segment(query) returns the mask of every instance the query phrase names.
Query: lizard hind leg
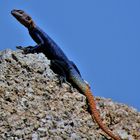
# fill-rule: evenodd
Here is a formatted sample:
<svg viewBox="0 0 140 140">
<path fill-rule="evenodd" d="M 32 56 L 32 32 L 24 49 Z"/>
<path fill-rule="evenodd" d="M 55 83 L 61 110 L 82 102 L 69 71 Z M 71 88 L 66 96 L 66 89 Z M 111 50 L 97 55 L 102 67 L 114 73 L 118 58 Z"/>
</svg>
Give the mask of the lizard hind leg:
<svg viewBox="0 0 140 140">
<path fill-rule="evenodd" d="M 62 83 L 68 83 L 66 79 L 66 73 L 64 67 L 63 62 L 58 60 L 51 60 L 50 67 L 53 71 L 55 73 L 59 75 L 60 82 L 60 86 L 62 86 Z"/>
</svg>

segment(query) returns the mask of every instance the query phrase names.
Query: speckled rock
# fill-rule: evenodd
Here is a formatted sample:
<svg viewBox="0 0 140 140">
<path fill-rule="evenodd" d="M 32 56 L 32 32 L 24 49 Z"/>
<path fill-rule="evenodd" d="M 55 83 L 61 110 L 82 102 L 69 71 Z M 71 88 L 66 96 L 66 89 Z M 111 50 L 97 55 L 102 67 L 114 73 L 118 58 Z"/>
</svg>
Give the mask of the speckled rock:
<svg viewBox="0 0 140 140">
<path fill-rule="evenodd" d="M 85 96 L 78 92 L 75 88 L 72 91 L 71 88 L 68 84 L 64 83 L 60 86 L 59 80 L 57 75 L 53 73 L 49 66 L 50 62 L 43 54 L 27 54 L 29 55 L 22 54 L 22 51 L 13 51 L 7 49 L 7 50 L 0 52 L 0 140 L 26 140 L 30 139 L 35 140 L 62 140 L 66 139 L 71 140 L 101 140 L 109 138 L 99 127 L 92 119 L 90 114 L 88 108 Z M 123 104 L 114 103 L 111 99 L 97 98 L 96 97 L 97 105 L 104 123 L 106 123 L 109 127 L 114 133 L 118 133 L 122 139 L 127 140 L 140 140 L 140 113 L 136 109 L 127 106 Z"/>
</svg>

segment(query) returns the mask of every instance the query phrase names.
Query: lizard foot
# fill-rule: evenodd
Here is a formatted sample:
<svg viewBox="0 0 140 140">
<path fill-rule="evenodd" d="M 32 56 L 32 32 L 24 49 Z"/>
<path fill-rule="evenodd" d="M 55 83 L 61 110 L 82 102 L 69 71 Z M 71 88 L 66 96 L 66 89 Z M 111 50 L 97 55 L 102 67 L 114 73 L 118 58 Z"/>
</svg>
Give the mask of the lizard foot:
<svg viewBox="0 0 140 140">
<path fill-rule="evenodd" d="M 65 83 L 69 83 L 66 81 L 66 77 L 62 76 L 59 76 L 59 81 L 60 79 L 59 83 L 62 88 L 62 84 Z"/>
<path fill-rule="evenodd" d="M 16 46 L 17 49 L 24 50 L 22 51 L 26 54 L 30 53 L 34 53 L 35 51 L 34 52 L 34 47 L 32 46 L 24 47 L 20 46 Z"/>
<path fill-rule="evenodd" d="M 69 85 L 70 89 L 69 88 L 70 92 L 74 92 L 74 88 L 73 87 L 66 79 L 66 77 L 60 76 L 59 75 L 60 82 L 59 83 L 61 88 L 62 86 L 62 84 L 65 83 L 68 85 Z"/>
</svg>

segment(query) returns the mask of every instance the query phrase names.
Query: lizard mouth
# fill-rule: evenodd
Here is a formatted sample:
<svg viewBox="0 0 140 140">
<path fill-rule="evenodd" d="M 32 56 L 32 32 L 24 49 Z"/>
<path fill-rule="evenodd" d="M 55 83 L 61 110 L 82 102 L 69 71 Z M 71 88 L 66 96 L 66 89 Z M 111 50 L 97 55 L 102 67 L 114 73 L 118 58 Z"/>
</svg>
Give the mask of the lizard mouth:
<svg viewBox="0 0 140 140">
<path fill-rule="evenodd" d="M 25 11 L 19 10 L 14 9 L 14 10 L 11 11 L 11 13 L 15 18 L 22 17 L 24 12 Z"/>
</svg>

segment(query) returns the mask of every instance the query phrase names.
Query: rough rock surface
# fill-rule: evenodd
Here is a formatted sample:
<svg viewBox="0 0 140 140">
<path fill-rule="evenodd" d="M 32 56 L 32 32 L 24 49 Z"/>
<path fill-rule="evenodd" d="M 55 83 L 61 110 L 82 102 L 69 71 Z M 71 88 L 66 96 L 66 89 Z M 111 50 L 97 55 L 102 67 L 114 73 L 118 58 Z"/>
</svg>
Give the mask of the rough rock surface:
<svg viewBox="0 0 140 140">
<path fill-rule="evenodd" d="M 88 108 L 85 96 L 78 92 L 74 87 L 73 91 L 68 84 L 63 83 L 62 87 L 60 86 L 59 81 L 57 77 L 50 69 L 49 64 L 49 60 L 42 54 L 27 54 L 29 55 L 22 54 L 22 51 L 16 51 L 7 50 L 0 52 L 0 140 L 26 140 L 30 139 L 35 140 L 90 140 L 104 140 L 109 138 L 98 126 L 92 119 L 90 114 Z M 136 109 L 127 106 L 123 104 L 114 103 L 111 99 L 96 98 L 98 108 L 101 114 L 104 124 L 105 122 L 114 133 L 118 133 L 122 139 L 127 140 L 140 140 L 140 113 Z"/>
</svg>

